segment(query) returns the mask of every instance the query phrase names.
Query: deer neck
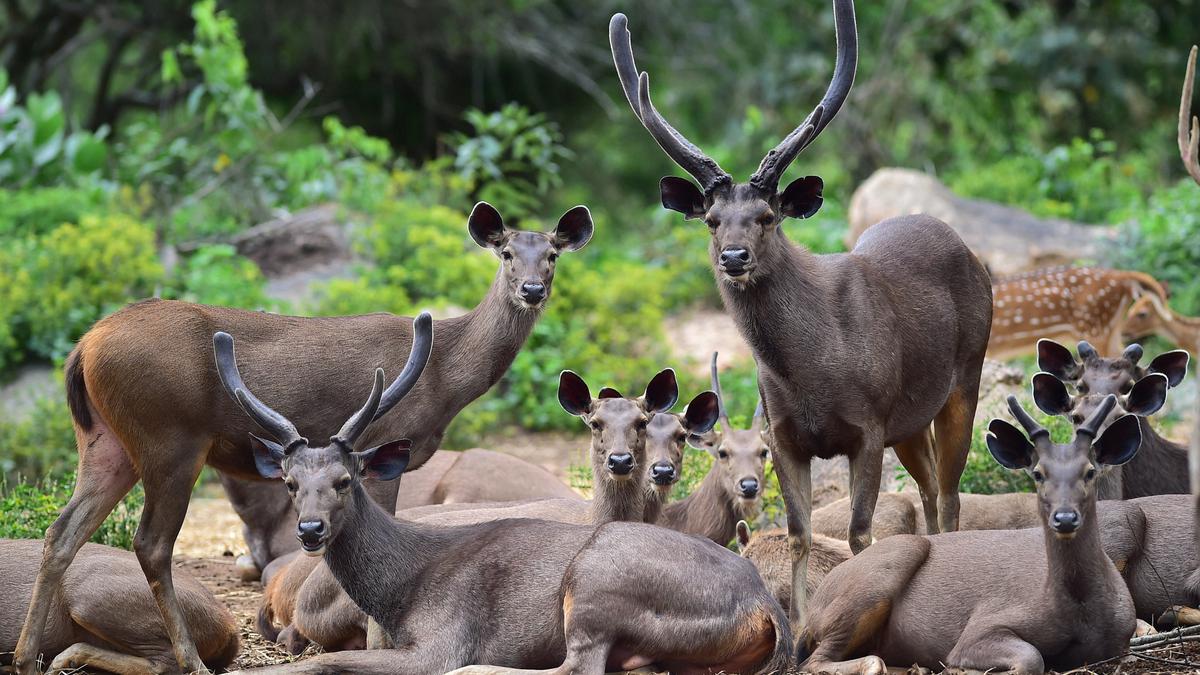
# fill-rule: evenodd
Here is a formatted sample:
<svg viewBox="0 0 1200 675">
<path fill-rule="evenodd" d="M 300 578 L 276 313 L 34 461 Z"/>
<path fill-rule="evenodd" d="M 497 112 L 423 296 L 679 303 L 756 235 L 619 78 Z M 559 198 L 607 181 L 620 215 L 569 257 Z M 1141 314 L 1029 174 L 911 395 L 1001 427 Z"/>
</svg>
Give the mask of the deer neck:
<svg viewBox="0 0 1200 675">
<path fill-rule="evenodd" d="M 442 549 L 442 539 L 448 539 L 449 530 L 438 530 L 419 524 L 393 518 L 368 495 L 361 484 L 355 483 L 345 508 L 345 518 L 336 537 L 327 545 L 324 560 L 349 597 L 366 613 L 386 628 L 396 626 L 405 609 L 403 599 L 407 597 L 417 577 L 433 556 L 433 552 Z"/>
<path fill-rule="evenodd" d="M 445 357 L 438 364 L 452 370 L 445 376 L 458 384 L 457 395 L 469 402 L 486 392 L 504 375 L 528 338 L 542 311 L 518 306 L 511 298 L 504 279 L 503 270 L 500 270 L 482 301 L 472 310 L 461 316 L 439 321 L 435 326 L 435 337 Z"/>
<path fill-rule="evenodd" d="M 737 520 L 740 514 L 734 499 L 722 488 L 718 468 L 715 464 L 713 469 L 708 472 L 698 488 L 681 500 L 671 503 L 664 507 L 660 523 L 670 529 L 704 537 L 723 544 L 728 542 L 734 536 Z"/>
<path fill-rule="evenodd" d="M 1045 582 L 1048 597 L 1065 599 L 1074 602 L 1082 602 L 1095 598 L 1097 585 L 1107 577 L 1107 569 L 1111 564 L 1101 545 L 1095 500 L 1091 500 L 1082 513 L 1084 523 L 1073 538 L 1068 540 L 1059 540 L 1047 524 L 1043 525 L 1047 562 L 1047 575 Z"/>
<path fill-rule="evenodd" d="M 635 479 L 617 480 L 595 477 L 594 482 L 594 494 L 591 506 L 592 522 L 597 525 L 616 521 L 643 522 L 646 516 L 646 507 L 647 489 L 643 482 Z"/>
</svg>

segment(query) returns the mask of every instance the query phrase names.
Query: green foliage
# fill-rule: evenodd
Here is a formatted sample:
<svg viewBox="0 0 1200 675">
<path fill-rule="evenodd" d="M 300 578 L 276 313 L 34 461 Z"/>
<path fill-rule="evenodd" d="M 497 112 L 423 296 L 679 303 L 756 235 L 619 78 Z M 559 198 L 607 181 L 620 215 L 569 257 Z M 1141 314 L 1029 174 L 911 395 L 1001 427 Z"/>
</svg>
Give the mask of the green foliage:
<svg viewBox="0 0 1200 675">
<path fill-rule="evenodd" d="M 69 500 L 74 488 L 75 475 L 72 471 L 54 477 L 48 477 L 37 483 L 0 484 L 0 513 L 5 515 L 0 521 L 0 538 L 17 539 L 41 539 Z M 89 541 L 132 551 L 133 543 L 144 502 L 144 496 L 140 483 L 117 506 Z"/>
<path fill-rule="evenodd" d="M 61 368 L 58 372 L 60 386 L 53 396 L 38 397 L 29 414 L 21 419 L 0 419 L 0 449 L 4 450 L 0 460 L 0 477 L 12 484 L 20 481 L 22 477 L 29 478 L 63 475 L 74 468 L 78 460 L 72 420 L 61 385 Z"/>
<path fill-rule="evenodd" d="M 228 245 L 210 245 L 201 247 L 181 262 L 176 270 L 173 287 L 168 295 L 175 298 L 211 305 L 256 309 L 273 308 L 275 304 L 265 294 L 265 281 L 259 268 L 251 261 L 237 254 L 235 249 Z"/>
<path fill-rule="evenodd" d="M 1200 188 L 1191 179 L 1184 179 L 1175 185 L 1155 192 L 1145 205 L 1132 210 L 1133 219 L 1123 226 L 1120 244 L 1111 248 L 1114 265 L 1136 269 L 1149 273 L 1169 285 L 1171 295 L 1169 302 L 1179 312 L 1192 316 L 1200 314 L 1200 278 L 1196 275 L 1200 266 L 1200 199 Z"/>
<path fill-rule="evenodd" d="M 17 104 L 16 87 L 9 83 L 6 71 L 0 67 L 0 188 L 43 186 L 78 182 L 85 178 L 95 176 L 105 165 L 107 157 L 106 128 L 93 132 L 79 130 L 70 131 L 62 100 L 57 92 L 28 93 L 22 106 Z"/>
<path fill-rule="evenodd" d="M 988 494 L 996 494 L 1012 492 L 1030 492 L 1034 490 L 1033 480 L 1023 471 L 1012 471 L 1003 467 L 995 461 L 985 443 L 986 425 L 979 425 L 973 429 L 971 446 L 966 467 L 960 482 L 960 491 L 965 493 Z M 1026 400 L 1026 409 L 1031 410 L 1036 420 L 1050 431 L 1051 439 L 1059 443 L 1068 443 L 1074 435 L 1073 427 L 1068 420 L 1062 417 L 1044 415 L 1029 406 Z"/>
<path fill-rule="evenodd" d="M 101 190 L 93 188 L 48 187 L 6 191 L 0 202 L 0 240 L 27 235 L 41 235 L 62 224 L 79 222 L 85 214 L 103 212 L 107 199 Z"/>
</svg>

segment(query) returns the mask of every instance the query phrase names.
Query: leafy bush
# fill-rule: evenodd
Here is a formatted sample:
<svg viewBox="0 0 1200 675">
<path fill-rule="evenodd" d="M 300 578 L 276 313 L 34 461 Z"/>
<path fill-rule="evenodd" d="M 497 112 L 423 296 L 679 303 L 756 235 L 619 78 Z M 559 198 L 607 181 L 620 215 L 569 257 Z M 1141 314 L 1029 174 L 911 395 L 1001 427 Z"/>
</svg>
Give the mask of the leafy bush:
<svg viewBox="0 0 1200 675">
<path fill-rule="evenodd" d="M 70 472 L 35 483 L 0 484 L 0 513 L 5 515 L 0 521 L 0 538 L 19 539 L 41 539 L 69 500 L 74 488 L 75 473 Z M 144 502 L 142 487 L 138 483 L 101 525 L 89 541 L 132 551 L 133 543 Z"/>
<path fill-rule="evenodd" d="M 0 67 L 0 187 L 17 187 L 44 186 L 73 183 L 83 178 L 96 175 L 105 166 L 107 155 L 106 128 L 94 133 L 86 131 L 68 131 L 68 124 L 61 98 L 57 92 L 27 93 L 24 106 L 17 105 L 17 91 L 9 82 L 7 72 Z"/>
<path fill-rule="evenodd" d="M 265 291 L 265 281 L 259 268 L 250 260 L 237 254 L 233 246 L 223 245 L 203 246 L 183 260 L 175 272 L 174 283 L 169 295 L 176 298 L 205 304 L 253 309 L 271 308 L 276 304 L 267 297 Z"/>
<path fill-rule="evenodd" d="M 0 202 L 0 241 L 15 237 L 43 234 L 64 223 L 78 223 L 85 214 L 95 214 L 105 211 L 106 197 L 100 189 L 94 187 L 88 188 L 49 187 L 6 191 Z"/>
<path fill-rule="evenodd" d="M 988 494 L 998 494 L 1012 492 L 1030 492 L 1034 490 L 1034 483 L 1024 471 L 1011 471 L 1001 466 L 991 455 L 984 440 L 987 432 L 985 424 L 974 427 L 967 463 L 960 481 L 960 491 L 965 493 Z M 1037 421 L 1050 431 L 1051 439 L 1060 443 L 1069 442 L 1074 435 L 1074 430 L 1069 421 L 1061 417 L 1044 415 L 1029 405 L 1029 401 L 1022 402 Z"/>
<path fill-rule="evenodd" d="M 1134 219 L 1123 225 L 1120 244 L 1111 248 L 1114 266 L 1136 269 L 1149 273 L 1169 285 L 1171 305 L 1179 312 L 1190 315 L 1200 314 L 1200 280 L 1195 272 L 1200 266 L 1200 197 L 1200 188 L 1191 179 L 1184 179 L 1175 185 L 1155 192 L 1145 205 L 1133 210 Z"/>
<path fill-rule="evenodd" d="M 52 396 L 39 397 L 28 415 L 16 420 L 0 420 L 0 475 L 10 483 L 20 482 L 21 478 L 34 479 L 44 476 L 60 476 L 75 468 L 78 459 L 72 420 L 66 401 L 65 394 L 60 384 L 58 391 Z M 57 376 L 61 379 L 61 369 Z"/>
</svg>

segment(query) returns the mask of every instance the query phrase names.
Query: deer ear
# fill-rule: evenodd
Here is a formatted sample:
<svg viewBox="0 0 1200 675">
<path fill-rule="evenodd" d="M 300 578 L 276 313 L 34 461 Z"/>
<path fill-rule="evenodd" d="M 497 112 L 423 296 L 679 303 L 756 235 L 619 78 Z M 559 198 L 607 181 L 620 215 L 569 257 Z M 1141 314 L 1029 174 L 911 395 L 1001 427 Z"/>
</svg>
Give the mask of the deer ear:
<svg viewBox="0 0 1200 675">
<path fill-rule="evenodd" d="M 261 476 L 267 479 L 278 479 L 283 478 L 284 474 L 282 467 L 282 462 L 285 456 L 285 449 L 276 442 L 250 434 L 256 468 Z"/>
<path fill-rule="evenodd" d="M 558 391 L 558 399 L 562 407 L 569 413 L 576 416 L 588 415 L 592 408 L 592 398 L 586 382 L 577 374 L 569 370 L 564 370 L 560 375 L 560 381 Z"/>
<path fill-rule="evenodd" d="M 1123 407 L 1127 413 L 1143 417 L 1151 415 L 1160 410 L 1166 401 L 1169 384 L 1168 377 L 1162 373 L 1156 372 L 1144 377 L 1135 383 L 1127 396 Z"/>
<path fill-rule="evenodd" d="M 721 434 L 713 429 L 711 429 L 706 432 L 697 434 L 688 434 L 686 441 L 688 445 L 698 450 L 707 452 L 715 457 L 722 440 Z"/>
<path fill-rule="evenodd" d="M 803 219 L 810 217 L 818 211 L 823 202 L 823 180 L 817 176 L 807 176 L 792 181 L 785 189 L 780 198 L 781 209 L 783 216 Z"/>
<path fill-rule="evenodd" d="M 1048 373 L 1062 380 L 1072 381 L 1079 378 L 1081 365 L 1075 359 L 1068 348 L 1052 340 L 1043 338 L 1037 341 L 1038 365 L 1039 369 Z"/>
<path fill-rule="evenodd" d="M 409 462 L 410 457 L 411 439 L 398 439 L 358 453 L 351 453 L 358 459 L 363 477 L 384 481 L 388 481 L 398 478 L 405 470 Z"/>
<path fill-rule="evenodd" d="M 647 386 L 643 399 L 644 406 L 647 411 L 657 413 L 666 412 L 674 406 L 678 399 L 678 385 L 673 369 L 667 368 L 655 375 Z"/>
<path fill-rule="evenodd" d="M 1027 469 L 1033 466 L 1035 453 L 1035 448 L 1026 436 L 1006 421 L 994 418 L 989 425 L 986 441 L 989 451 L 997 462 L 1006 468 L 1013 470 Z"/>
<path fill-rule="evenodd" d="M 673 176 L 667 176 L 660 180 L 661 203 L 665 208 L 682 213 L 686 219 L 702 218 L 706 212 L 704 206 L 704 195 L 696 185 L 689 180 Z"/>
<path fill-rule="evenodd" d="M 739 520 L 736 525 L 736 540 L 739 551 L 739 553 L 743 553 L 750 542 L 751 534 L 749 526 L 745 520 Z"/>
<path fill-rule="evenodd" d="M 683 416 L 684 426 L 689 435 L 702 434 L 710 431 L 717 421 L 719 414 L 719 404 L 716 394 L 711 391 L 705 391 L 695 397 L 688 403 Z"/>
<path fill-rule="evenodd" d="M 1170 387 L 1174 387 L 1181 383 L 1186 374 L 1189 358 L 1188 352 L 1184 350 L 1174 350 L 1160 355 L 1152 360 L 1148 368 L 1150 373 L 1161 373 L 1166 376 Z"/>
<path fill-rule="evenodd" d="M 594 231 L 594 224 L 587 206 L 579 205 L 567 211 L 560 219 L 554 232 L 554 238 L 557 246 L 563 251 L 577 251 L 586 245 L 590 240 Z"/>
<path fill-rule="evenodd" d="M 1034 375 L 1032 379 L 1032 386 L 1034 402 L 1040 410 L 1049 415 L 1065 415 L 1071 410 L 1072 406 L 1071 398 L 1064 384 L 1055 376 L 1046 372 L 1041 372 Z"/>
<path fill-rule="evenodd" d="M 1098 462 L 1105 465 L 1114 466 L 1125 464 L 1135 456 L 1140 447 L 1141 441 L 1141 433 L 1139 419 L 1136 415 L 1126 414 L 1110 424 L 1100 437 L 1093 442 L 1093 449 Z"/>
<path fill-rule="evenodd" d="M 603 387 L 598 393 L 597 398 L 601 399 L 618 398 L 623 398 L 622 394 L 619 391 L 612 387 Z"/>
<path fill-rule="evenodd" d="M 474 241 L 483 248 L 497 248 L 503 244 L 506 230 L 501 215 L 496 209 L 486 202 L 481 201 L 474 206 L 468 220 L 468 229 Z"/>
</svg>

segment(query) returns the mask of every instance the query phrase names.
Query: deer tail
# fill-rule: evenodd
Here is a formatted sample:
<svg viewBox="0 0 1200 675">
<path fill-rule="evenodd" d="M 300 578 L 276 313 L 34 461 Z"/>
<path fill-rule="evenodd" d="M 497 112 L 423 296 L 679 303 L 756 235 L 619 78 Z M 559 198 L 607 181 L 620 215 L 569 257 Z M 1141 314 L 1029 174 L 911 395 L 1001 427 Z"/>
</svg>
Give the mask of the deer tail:
<svg viewBox="0 0 1200 675">
<path fill-rule="evenodd" d="M 271 642 L 276 642 L 280 632 L 274 625 L 274 615 L 273 606 L 269 594 L 264 600 L 257 614 L 256 623 L 257 629 L 261 636 Z"/>
<path fill-rule="evenodd" d="M 790 673 L 792 664 L 802 662 L 801 660 L 793 661 L 791 652 L 793 642 L 790 621 L 786 611 L 773 598 L 769 598 L 769 604 L 772 622 L 775 634 L 775 646 L 770 659 L 758 672 L 765 675 Z"/>
<path fill-rule="evenodd" d="M 93 420 L 88 405 L 88 396 L 83 368 L 83 355 L 80 348 L 76 347 L 71 353 L 67 361 L 65 371 L 65 382 L 68 406 L 75 423 L 84 431 L 90 431 L 93 425 Z"/>
</svg>

